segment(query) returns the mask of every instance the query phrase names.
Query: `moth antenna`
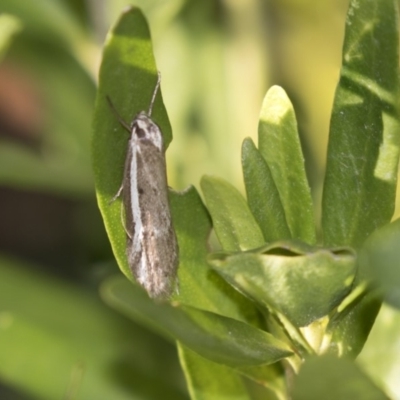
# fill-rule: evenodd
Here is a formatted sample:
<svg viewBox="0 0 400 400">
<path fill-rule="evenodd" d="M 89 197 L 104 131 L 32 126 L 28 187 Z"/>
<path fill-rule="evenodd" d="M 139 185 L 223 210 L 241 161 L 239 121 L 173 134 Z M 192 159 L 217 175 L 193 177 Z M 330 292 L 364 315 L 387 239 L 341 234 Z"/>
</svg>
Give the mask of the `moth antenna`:
<svg viewBox="0 0 400 400">
<path fill-rule="evenodd" d="M 106 98 L 109 105 L 112 111 L 121 125 L 130 133 L 131 133 L 131 128 L 129 124 L 125 122 L 123 118 L 122 118 L 112 102 L 110 97 L 107 94 Z"/>
<path fill-rule="evenodd" d="M 147 114 L 150 118 L 151 117 L 152 111 L 156 96 L 160 86 L 161 79 L 161 75 L 159 71 L 157 71 L 158 73 L 158 77 L 157 81 L 153 94 L 150 104 L 149 109 Z"/>
</svg>

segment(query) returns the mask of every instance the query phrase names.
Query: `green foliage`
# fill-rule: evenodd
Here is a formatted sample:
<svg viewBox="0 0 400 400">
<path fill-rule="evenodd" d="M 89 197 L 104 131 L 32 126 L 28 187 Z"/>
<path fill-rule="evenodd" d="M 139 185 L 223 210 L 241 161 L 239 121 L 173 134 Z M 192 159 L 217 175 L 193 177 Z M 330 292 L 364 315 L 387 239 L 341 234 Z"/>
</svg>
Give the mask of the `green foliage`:
<svg viewBox="0 0 400 400">
<path fill-rule="evenodd" d="M 121 218 L 121 199 L 109 204 L 121 184 L 128 136 L 107 104 L 107 95 L 128 125 L 138 112 L 148 109 L 158 74 L 147 20 L 138 7 L 127 7 L 109 32 L 104 45 L 97 91 L 83 55 L 91 51 L 86 29 L 74 19 L 72 9 L 81 3 L 40 0 L 34 7 L 21 0 L 4 0 L 0 9 L 0 60 L 10 58 L 33 66 L 46 106 L 48 120 L 41 136 L 41 155 L 7 140 L 0 147 L 0 183 L 40 191 L 78 200 L 93 192 L 94 179 L 98 205 L 116 261 L 124 276 L 102 277 L 100 291 L 103 304 L 89 285 L 76 285 L 28 271 L 32 266 L 0 257 L 0 382 L 27 396 L 46 399 L 102 398 L 123 399 L 235 399 L 386 399 L 392 394 L 383 375 L 399 358 L 382 356 L 384 343 L 395 353 L 400 315 L 392 310 L 390 334 L 374 323 L 384 298 L 392 307 L 400 308 L 398 254 L 399 220 L 390 223 L 394 209 L 400 141 L 397 3 L 393 0 L 351 0 L 347 15 L 342 65 L 332 111 L 321 214 L 317 214 L 305 168 L 304 143 L 300 139 L 294 107 L 283 89 L 275 85 L 266 93 L 259 116 L 257 144 L 250 137 L 243 140 L 241 162 L 246 197 L 228 181 L 205 174 L 200 183 L 204 203 L 194 185 L 181 192 L 170 189 L 170 204 L 180 250 L 179 287 L 166 303 L 153 302 L 135 282 L 126 260 L 126 236 Z M 226 132 L 220 123 L 222 101 L 209 105 L 203 96 L 194 103 L 206 103 L 211 125 L 182 101 L 189 123 Z M 152 116 L 162 130 L 166 147 L 172 142 L 172 130 L 160 90 L 157 96 Z M 224 35 L 217 31 L 222 19 L 215 26 L 210 21 L 207 29 L 196 24 L 193 42 L 185 36 L 194 58 L 199 37 L 206 34 L 209 46 Z M 182 8 L 164 5 L 170 16 L 180 10 L 181 21 L 196 21 L 196 6 L 189 1 Z M 229 149 L 229 137 L 209 135 L 208 145 Z M 357 365 L 355 360 L 363 348 L 372 329 L 372 335 L 382 346 L 378 355 L 368 341 Z M 95 94 L 91 143 L 92 169 L 89 158 L 89 128 Z M 173 345 L 176 346 L 188 393 L 184 387 Z M 225 89 L 221 78 L 214 86 L 219 93 Z M 203 12 L 213 7 L 209 3 L 199 6 Z M 176 86 L 188 83 L 182 67 L 182 80 Z M 212 229 L 219 243 L 209 240 Z M 169 59 L 175 58 L 171 47 Z"/>
</svg>

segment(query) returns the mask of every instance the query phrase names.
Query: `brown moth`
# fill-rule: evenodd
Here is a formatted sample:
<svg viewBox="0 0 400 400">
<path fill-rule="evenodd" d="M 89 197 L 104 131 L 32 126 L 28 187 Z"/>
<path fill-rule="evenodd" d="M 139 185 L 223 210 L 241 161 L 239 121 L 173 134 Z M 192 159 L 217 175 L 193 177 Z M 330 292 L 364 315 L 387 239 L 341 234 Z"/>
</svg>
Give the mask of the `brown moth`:
<svg viewBox="0 0 400 400">
<path fill-rule="evenodd" d="M 148 111 L 142 111 L 135 117 L 130 125 L 121 118 L 108 97 L 109 104 L 121 124 L 130 134 L 122 183 L 116 195 L 112 198 L 111 203 L 122 194 L 125 214 L 125 222 L 124 226 L 127 238 L 127 254 L 128 264 L 136 280 L 147 292 L 151 298 L 160 299 L 166 299 L 171 295 L 175 287 L 179 256 L 178 244 L 172 222 L 168 198 L 168 188 L 166 170 L 165 152 L 161 130 L 151 118 L 152 109 L 160 84 L 160 73 Z"/>
</svg>

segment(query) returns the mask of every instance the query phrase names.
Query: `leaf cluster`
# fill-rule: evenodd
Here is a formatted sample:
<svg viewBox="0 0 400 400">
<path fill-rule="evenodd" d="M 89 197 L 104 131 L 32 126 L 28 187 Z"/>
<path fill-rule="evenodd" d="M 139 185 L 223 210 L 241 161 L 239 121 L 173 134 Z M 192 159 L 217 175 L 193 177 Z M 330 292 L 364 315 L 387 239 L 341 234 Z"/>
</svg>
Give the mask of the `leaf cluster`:
<svg viewBox="0 0 400 400">
<path fill-rule="evenodd" d="M 287 398 L 289 389 L 295 399 L 321 398 L 318 385 L 314 385 L 316 372 L 326 384 L 325 388 L 333 397 L 362 398 L 367 392 L 378 398 L 387 398 L 354 364 L 332 356 L 357 356 L 363 347 L 385 294 L 398 307 L 399 276 L 395 243 L 398 233 L 398 223 L 389 224 L 394 211 L 399 149 L 398 66 L 397 9 L 394 1 L 354 1 L 349 6 L 343 50 L 343 63 L 333 105 L 322 203 L 321 232 L 317 232 L 311 191 L 307 180 L 294 109 L 283 88 L 274 86 L 268 92 L 261 108 L 257 147 L 250 138 L 244 140 L 242 148 L 242 167 L 247 199 L 227 181 L 211 176 L 204 176 L 201 183 L 205 206 L 193 186 L 182 193 L 171 191 L 170 201 L 180 249 L 179 292 L 171 297 L 171 304 L 153 304 L 138 287 L 121 278 L 109 281 L 103 287 L 103 295 L 108 303 L 177 342 L 192 398 L 208 398 L 210 389 L 215 399 L 231 390 L 239 398 L 251 398 L 243 376 L 270 390 L 276 398 Z M 109 34 L 103 57 L 94 120 L 93 159 L 98 200 L 115 255 L 123 273 L 132 281 L 125 254 L 125 235 L 119 219 L 120 204 L 107 205 L 122 179 L 124 139 L 104 100 L 109 93 L 121 107 L 123 115 L 132 115 L 147 108 L 156 77 L 156 69 L 146 20 L 137 8 L 125 12 Z M 171 139 L 171 130 L 163 104 L 160 100 L 154 107 L 154 118 L 164 132 L 166 145 Z M 332 371 L 340 367 L 358 387 L 337 387 Z M 212 225 L 222 250 L 208 255 L 207 241 Z M 292 385 L 287 379 L 301 371 Z M 129 83 L 122 91 L 117 82 Z"/>
</svg>

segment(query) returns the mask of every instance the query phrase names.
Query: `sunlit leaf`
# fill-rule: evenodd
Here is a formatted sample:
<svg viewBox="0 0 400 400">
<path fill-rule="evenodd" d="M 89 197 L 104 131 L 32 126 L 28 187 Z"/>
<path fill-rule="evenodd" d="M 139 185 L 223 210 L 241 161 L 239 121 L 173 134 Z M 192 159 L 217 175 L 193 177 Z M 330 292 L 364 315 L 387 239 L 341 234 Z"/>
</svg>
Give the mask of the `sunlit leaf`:
<svg viewBox="0 0 400 400">
<path fill-rule="evenodd" d="M 121 116 L 129 123 L 141 111 L 148 109 L 157 79 L 157 70 L 153 54 L 148 25 L 142 13 L 139 9 L 133 7 L 126 10 L 122 15 L 108 35 L 105 46 L 99 76 L 99 86 L 96 99 L 93 123 L 92 155 L 97 197 L 99 205 L 115 256 L 123 273 L 132 279 L 132 275 L 128 266 L 125 252 L 126 246 L 125 232 L 121 220 L 121 201 L 115 201 L 112 205 L 108 204 L 120 187 L 122 180 L 128 140 L 128 134 L 121 126 L 107 103 L 106 97 L 109 96 Z M 152 119 L 159 125 L 163 133 L 165 147 L 171 142 L 172 135 L 166 111 L 162 103 L 161 93 L 156 98 L 152 115 Z"/>
<path fill-rule="evenodd" d="M 343 51 L 343 63 L 334 101 L 330 127 L 326 174 L 324 185 L 322 219 L 325 245 L 351 245 L 357 247 L 377 228 L 390 221 L 394 210 L 399 150 L 400 131 L 399 118 L 399 67 L 397 11 L 397 2 L 393 0 L 378 1 L 372 0 L 353 0 L 350 5 L 346 21 L 346 30 Z"/>
<path fill-rule="evenodd" d="M 292 237 L 311 244 L 315 243 L 316 239 L 315 225 L 313 213 L 313 207 L 310 189 L 305 172 L 304 159 L 298 134 L 296 117 L 291 103 L 283 89 L 277 86 L 273 86 L 266 95 L 261 110 L 258 131 L 258 140 L 259 150 L 266 161 L 278 190 Z"/>
</svg>

